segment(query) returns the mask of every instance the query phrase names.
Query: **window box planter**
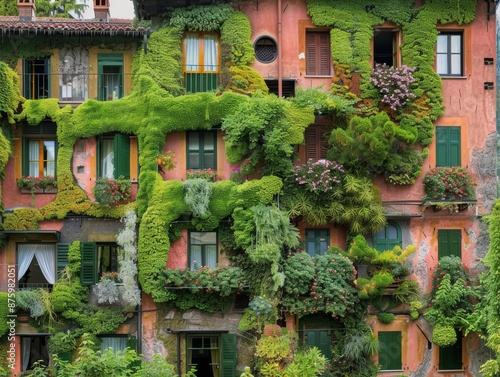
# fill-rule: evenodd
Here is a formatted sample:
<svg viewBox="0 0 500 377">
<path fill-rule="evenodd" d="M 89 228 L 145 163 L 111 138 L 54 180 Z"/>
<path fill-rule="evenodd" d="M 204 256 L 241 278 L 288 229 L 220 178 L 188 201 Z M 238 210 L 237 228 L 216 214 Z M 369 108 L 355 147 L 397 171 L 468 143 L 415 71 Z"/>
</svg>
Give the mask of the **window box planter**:
<svg viewBox="0 0 500 377">
<path fill-rule="evenodd" d="M 455 213 L 461 212 L 472 208 L 477 202 L 476 200 L 458 201 L 432 200 L 422 202 L 422 211 L 425 211 L 427 208 L 432 207 L 435 213 L 436 212 L 444 210 L 449 210 L 450 214 Z"/>
</svg>

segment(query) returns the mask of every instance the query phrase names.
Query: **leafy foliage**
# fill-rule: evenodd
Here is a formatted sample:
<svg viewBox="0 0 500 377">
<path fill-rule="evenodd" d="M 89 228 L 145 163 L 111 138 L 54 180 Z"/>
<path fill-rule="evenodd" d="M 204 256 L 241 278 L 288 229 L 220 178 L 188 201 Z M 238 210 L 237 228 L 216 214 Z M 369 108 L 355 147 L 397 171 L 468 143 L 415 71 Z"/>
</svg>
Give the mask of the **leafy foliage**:
<svg viewBox="0 0 500 377">
<path fill-rule="evenodd" d="M 195 31 L 214 31 L 219 30 L 224 23 L 234 11 L 230 5 L 211 5 L 206 6 L 192 6 L 185 8 L 176 8 L 172 13 L 169 22 L 171 26 L 184 30 Z"/>
<path fill-rule="evenodd" d="M 203 217 L 207 212 L 209 207 L 212 190 L 212 183 L 203 178 L 196 178 L 192 179 L 188 179 L 183 183 L 183 187 L 186 193 L 185 197 L 185 201 L 191 210 L 193 216 L 198 217 Z"/>
<path fill-rule="evenodd" d="M 430 200 L 452 200 L 450 201 L 470 200 L 475 199 L 475 184 L 469 172 L 465 168 L 454 166 L 456 167 L 436 167 L 425 174 L 424 181 L 425 199 Z"/>
<path fill-rule="evenodd" d="M 122 176 L 116 179 L 110 178 L 103 178 L 97 179 L 93 190 L 96 201 L 100 204 L 110 207 L 117 207 L 121 201 L 125 200 L 129 198 L 131 194 L 131 183 L 129 179 L 126 179 Z"/>
</svg>

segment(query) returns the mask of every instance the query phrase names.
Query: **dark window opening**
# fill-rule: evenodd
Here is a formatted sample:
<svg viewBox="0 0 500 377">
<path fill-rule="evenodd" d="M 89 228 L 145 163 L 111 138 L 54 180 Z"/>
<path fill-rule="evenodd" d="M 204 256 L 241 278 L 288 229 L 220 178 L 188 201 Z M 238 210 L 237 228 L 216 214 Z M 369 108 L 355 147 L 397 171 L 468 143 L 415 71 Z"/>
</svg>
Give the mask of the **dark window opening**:
<svg viewBox="0 0 500 377">
<path fill-rule="evenodd" d="M 282 97 L 288 98 L 293 97 L 295 97 L 295 92 L 296 80 L 294 79 L 284 79 L 286 80 L 282 80 Z M 266 79 L 265 82 L 267 85 L 270 93 L 277 95 L 279 94 L 278 85 L 278 80 L 274 79 Z"/>
<path fill-rule="evenodd" d="M 373 56 L 375 64 L 385 64 L 388 66 L 392 66 L 397 67 L 397 37 L 398 33 L 396 31 L 386 30 L 374 30 L 374 36 L 373 43 L 374 47 Z"/>
<path fill-rule="evenodd" d="M 39 99 L 50 98 L 50 60 L 49 56 L 44 58 L 34 59 L 24 59 L 23 64 L 23 96 L 28 99 Z"/>
</svg>

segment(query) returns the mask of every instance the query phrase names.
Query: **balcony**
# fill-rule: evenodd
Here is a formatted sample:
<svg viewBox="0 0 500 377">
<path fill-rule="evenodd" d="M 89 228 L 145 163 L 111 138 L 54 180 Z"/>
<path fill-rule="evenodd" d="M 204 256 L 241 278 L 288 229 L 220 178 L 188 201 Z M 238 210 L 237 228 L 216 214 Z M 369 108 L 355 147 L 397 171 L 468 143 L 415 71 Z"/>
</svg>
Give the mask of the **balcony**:
<svg viewBox="0 0 500 377">
<path fill-rule="evenodd" d="M 130 74 L 112 73 L 93 74 L 87 73 L 56 74 L 52 73 L 27 73 L 19 75 L 23 97 L 30 99 L 58 98 L 61 103 L 81 103 L 90 98 L 102 101 L 106 101 L 115 100 L 129 94 L 129 85 L 123 83 L 130 83 Z"/>
</svg>

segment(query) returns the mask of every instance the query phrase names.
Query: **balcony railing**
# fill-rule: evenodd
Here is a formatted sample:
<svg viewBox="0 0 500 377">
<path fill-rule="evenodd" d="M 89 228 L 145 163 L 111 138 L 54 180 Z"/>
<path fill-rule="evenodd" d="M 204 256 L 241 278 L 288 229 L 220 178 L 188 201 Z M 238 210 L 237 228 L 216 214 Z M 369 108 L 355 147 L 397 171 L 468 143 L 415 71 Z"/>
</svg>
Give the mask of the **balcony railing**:
<svg viewBox="0 0 500 377">
<path fill-rule="evenodd" d="M 19 283 L 18 286 L 18 290 L 29 290 L 42 289 L 50 292 L 52 289 L 52 285 L 48 283 Z"/>
<path fill-rule="evenodd" d="M 194 72 L 184 72 L 184 83 L 187 93 L 207 92 L 216 91 L 219 85 L 219 79 L 218 66 L 213 66 L 213 72 L 206 72 L 202 73 Z"/>
<path fill-rule="evenodd" d="M 128 94 L 124 89 L 124 81 L 130 82 L 129 78 L 130 74 L 112 73 L 95 74 L 85 73 L 64 73 L 59 74 L 49 73 L 28 73 L 19 75 L 23 96 L 28 99 L 58 98 L 62 102 L 83 102 L 90 98 L 105 101 L 118 99 Z"/>
</svg>

